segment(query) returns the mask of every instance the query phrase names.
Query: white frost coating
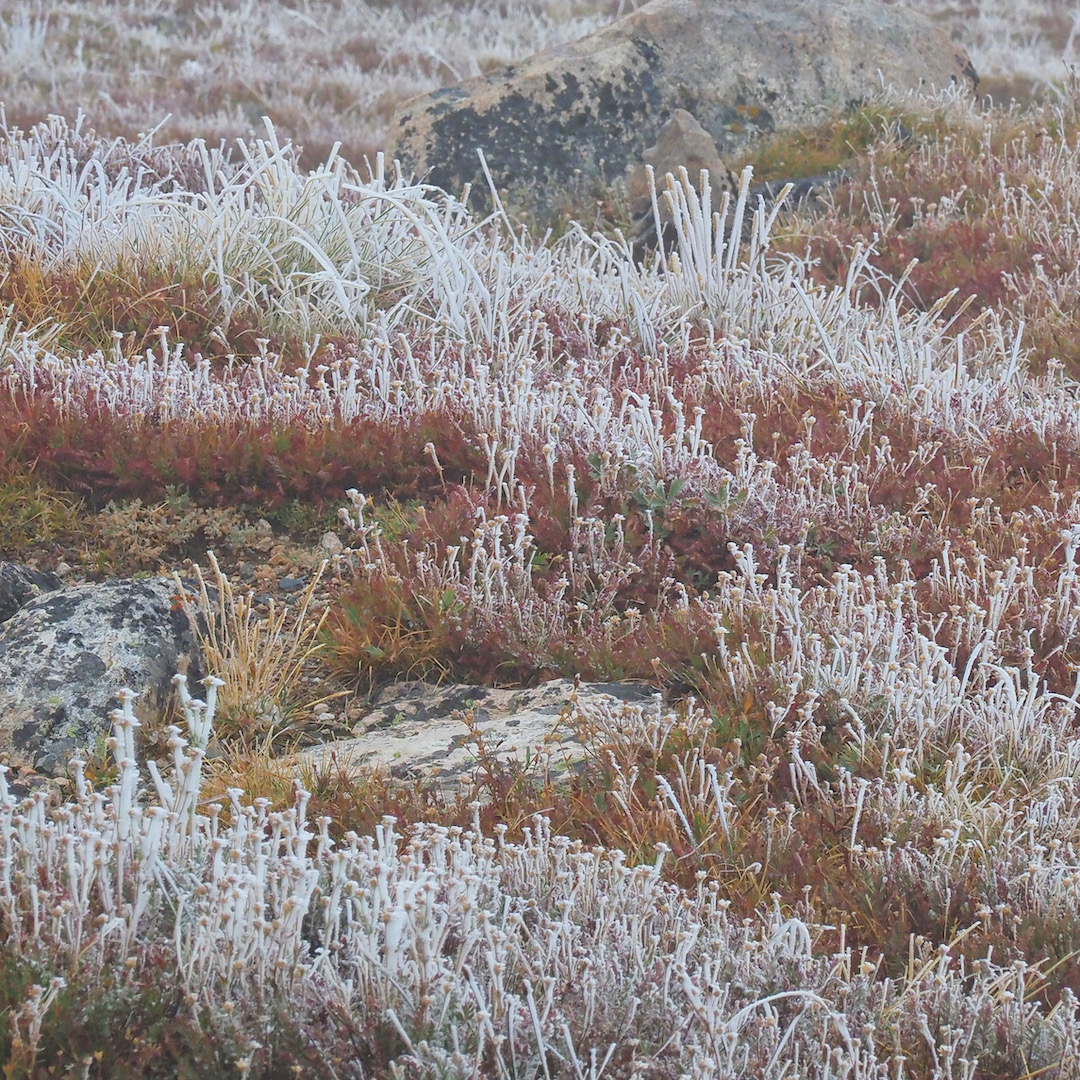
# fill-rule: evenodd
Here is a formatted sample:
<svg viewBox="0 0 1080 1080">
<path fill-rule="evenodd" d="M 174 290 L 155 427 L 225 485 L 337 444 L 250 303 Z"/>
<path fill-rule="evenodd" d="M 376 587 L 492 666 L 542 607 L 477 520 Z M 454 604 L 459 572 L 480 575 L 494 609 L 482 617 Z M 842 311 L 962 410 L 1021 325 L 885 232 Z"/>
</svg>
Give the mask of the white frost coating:
<svg viewBox="0 0 1080 1080">
<path fill-rule="evenodd" d="M 329 819 L 308 823 L 307 793 L 298 788 L 292 809 L 271 813 L 264 798 L 249 806 L 231 789 L 228 813 L 197 805 L 202 746 L 188 744 L 172 728 L 173 778 L 168 783 L 152 768 L 158 800 L 147 798 L 134 757 L 132 694 L 114 715 L 120 780 L 99 794 L 75 761 L 76 800 L 50 812 L 42 796 L 17 804 L 0 772 L 0 906 L 10 951 L 63 964 L 78 956 L 80 976 L 139 961 L 143 949 L 167 949 L 193 1007 L 268 995 L 289 1003 L 295 1014 L 330 1003 L 359 1026 L 387 1017 L 395 1025 L 422 1076 L 484 1068 L 499 1076 L 534 1075 L 550 1055 L 582 1064 L 638 1047 L 691 1077 L 891 1077 L 871 1033 L 890 1017 L 917 1029 L 931 1016 L 952 1015 L 951 1035 L 935 1041 L 937 1052 L 962 1068 L 960 1048 L 997 1052 L 996 1038 L 1023 1037 L 1039 1061 L 1069 1043 L 1079 1029 L 1074 1000 L 1046 1015 L 1023 994 L 1024 965 L 997 966 L 988 960 L 969 967 L 946 946 L 902 980 L 879 980 L 877 966 L 846 953 L 821 956 L 815 942 L 822 928 L 809 904 L 794 915 L 775 903 L 756 920 L 732 920 L 715 877 L 686 893 L 660 880 L 664 844 L 654 865 L 627 866 L 622 852 L 591 849 L 560 837 L 538 816 L 518 844 L 470 830 L 417 824 L 403 837 L 389 817 L 368 837 L 331 838 Z M 664 789 L 684 828 L 722 826 L 738 809 L 728 796 L 737 783 L 687 759 Z M 679 718 L 661 708 L 598 706 L 592 719 L 605 746 L 663 744 L 669 734 L 710 723 L 700 712 Z M 924 815 L 936 799 L 947 817 L 970 814 L 963 775 L 973 758 L 957 754 L 948 787 L 942 794 L 908 792 L 891 812 Z M 930 859 L 911 869 L 931 880 L 971 850 L 957 847 L 959 820 Z M 857 795 L 864 816 L 882 814 L 902 783 L 884 775 Z M 57 982 L 33 992 L 18 1021 L 32 1034 L 61 987 Z M 199 743 L 208 735 L 212 710 L 180 691 L 187 722 Z M 1031 885 L 1077 899 L 1062 875 L 1035 868 Z M 898 761 L 916 737 L 897 730 Z M 1055 829 L 1050 817 L 1026 828 Z M 612 798 L 634 797 L 616 785 Z"/>
</svg>

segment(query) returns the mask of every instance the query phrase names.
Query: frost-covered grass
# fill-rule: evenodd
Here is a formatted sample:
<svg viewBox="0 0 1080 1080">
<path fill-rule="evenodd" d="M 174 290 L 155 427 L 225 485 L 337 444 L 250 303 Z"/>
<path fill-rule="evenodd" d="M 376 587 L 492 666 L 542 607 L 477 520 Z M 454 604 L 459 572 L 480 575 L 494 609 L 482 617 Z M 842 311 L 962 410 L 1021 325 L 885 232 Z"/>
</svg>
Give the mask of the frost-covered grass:
<svg viewBox="0 0 1080 1080">
<path fill-rule="evenodd" d="M 0 777 L 0 909 L 5 931 L 6 1058 L 10 1075 L 38 1075 L 38 1060 L 69 1061 L 81 1075 L 176 1075 L 170 1053 L 184 1040 L 203 1071 L 233 1059 L 218 1075 L 602 1076 L 622 1075 L 875 1077 L 1073 1075 L 1077 1049 L 1076 999 L 1067 988 L 1049 1012 L 1037 1000 L 1046 975 L 1026 961 L 964 957 L 963 939 L 996 916 L 990 908 L 942 943 L 912 937 L 906 955 L 887 958 L 844 941 L 823 950 L 821 915 L 811 891 L 788 903 L 777 892 L 745 919 L 727 896 L 730 877 L 763 872 L 761 866 L 701 869 L 687 890 L 664 881 L 667 844 L 647 863 L 558 835 L 539 814 L 512 840 L 504 823 L 485 836 L 476 803 L 472 829 L 384 818 L 369 835 L 333 837 L 329 817 L 311 821 L 306 791 L 283 811 L 229 792 L 228 806 L 200 807 L 200 779 L 218 685 L 211 679 L 206 704 L 191 701 L 179 680 L 189 739 L 172 727 L 170 776 L 150 766 L 155 795 L 146 797 L 137 767 L 130 697 L 115 715 L 119 780 L 103 794 L 89 786 L 75 763 L 76 799 L 50 812 L 43 797 L 17 806 Z M 990 869 L 997 853 L 960 839 L 972 811 L 970 762 L 981 757 L 977 735 L 971 758 L 958 749 L 939 791 L 910 791 L 906 736 L 895 742 L 899 776 L 839 784 L 835 804 L 853 818 L 845 856 L 854 869 L 948 878 L 959 861 Z M 661 790 L 680 822 L 691 813 L 702 844 L 745 827 L 748 812 L 735 771 L 700 761 Z M 694 709 L 681 716 L 638 707 L 591 718 L 618 749 L 702 732 L 710 720 Z M 869 849 L 858 843 L 861 822 L 882 815 L 947 820 L 943 835 L 921 861 L 909 843 Z M 765 842 L 781 850 L 822 786 L 804 772 L 787 812 L 759 824 Z M 1061 894 L 1050 852 L 1021 876 L 1020 891 Z M 1046 836 L 1029 815 L 1020 831 Z M 622 804 L 634 781 L 612 797 Z"/>
<path fill-rule="evenodd" d="M 281 132 L 306 149 L 306 163 L 319 163 L 338 142 L 356 164 L 384 147 L 388 123 L 396 105 L 411 96 L 512 63 L 553 44 L 575 40 L 634 6 L 619 0 L 486 0 L 465 4 L 452 0 L 407 0 L 403 2 L 341 3 L 331 0 L 267 3 L 256 0 L 103 3 L 98 0 L 5 0 L 0 5 L 0 101 L 6 102 L 8 121 L 26 127 L 52 113 L 70 114 L 74 104 L 86 110 L 100 131 L 132 138 L 156 128 L 164 141 L 204 138 L 213 145 L 261 130 L 263 116 L 269 116 Z"/>
<path fill-rule="evenodd" d="M 1024 97 L 1064 80 L 1068 66 L 1074 66 L 1080 59 L 1080 9 L 1074 4 L 1043 0 L 905 0 L 905 6 L 924 12 L 944 25 L 955 39 L 964 45 L 983 80 L 983 91 L 992 94 L 1002 103 L 1007 103 L 1012 95 Z"/>
<path fill-rule="evenodd" d="M 68 115 L 81 106 L 100 133 L 132 138 L 156 128 L 164 142 L 202 137 L 212 145 L 261 132 L 262 116 L 270 116 L 282 136 L 305 148 L 305 165 L 323 161 L 336 142 L 355 164 L 384 148 L 392 111 L 406 98 L 512 63 L 546 46 L 576 39 L 640 5 L 639 0 L 483 0 L 465 5 L 458 0 L 352 3 L 321 0 L 270 3 L 247 0 L 106 3 L 99 0 L 0 0 L 0 100 L 6 103 L 8 121 L 27 127 L 53 113 Z M 1009 92 L 1026 95 L 1065 79 L 1065 64 L 1079 60 L 1075 5 L 1053 0 L 908 0 L 910 5 L 938 19 L 968 50 L 988 89 L 1007 102 Z"/>
<path fill-rule="evenodd" d="M 217 674 L 200 705 L 178 687 L 187 728 L 136 732 L 129 700 L 118 715 L 113 760 L 74 765 L 67 802 L 16 798 L 20 775 L 0 780 L 0 1056 L 13 1076 L 508 1077 L 1003 1078 L 1080 1076 L 1080 733 L 1080 338 L 1075 323 L 1080 110 L 1075 88 L 1063 83 L 1052 102 L 1008 112 L 956 99 L 882 98 L 854 116 L 762 151 L 768 162 L 822 161 L 842 145 L 851 179 L 816 211 L 767 213 L 742 198 L 721 201 L 694 177 L 660 185 L 681 234 L 676 249 L 635 265 L 620 233 L 572 224 L 556 239 L 535 237 L 501 210 L 487 218 L 377 159 L 355 169 L 344 152 L 305 162 L 273 123 L 231 148 L 106 138 L 60 120 L 1 135 L 0 553 L 89 575 L 170 568 L 213 547 L 208 647 Z M 508 766 L 472 731 L 479 767 L 459 793 L 332 769 L 300 771 L 279 753 L 282 731 L 316 733 L 315 700 L 340 702 L 401 676 L 526 685 L 555 675 L 645 681 L 658 691 L 652 706 L 568 709 L 587 751 L 584 768 L 560 775 L 547 755 Z M 314 576 L 313 540 L 332 525 L 348 546 L 316 595 L 263 613 L 239 582 L 254 561 L 262 590 L 295 558 Z M 298 57 L 324 10 L 311 4 L 253 23 L 229 6 L 153 17 L 235 24 L 251 36 L 296 23 Z M 342 8 L 334 17 L 435 26 L 447 9 Z M 20 29 L 26 41 L 81 25 L 75 4 Z M 116 6 L 99 15 L 101 34 L 144 11 Z M 991 7 L 961 25 L 991 45 Z"/>
</svg>

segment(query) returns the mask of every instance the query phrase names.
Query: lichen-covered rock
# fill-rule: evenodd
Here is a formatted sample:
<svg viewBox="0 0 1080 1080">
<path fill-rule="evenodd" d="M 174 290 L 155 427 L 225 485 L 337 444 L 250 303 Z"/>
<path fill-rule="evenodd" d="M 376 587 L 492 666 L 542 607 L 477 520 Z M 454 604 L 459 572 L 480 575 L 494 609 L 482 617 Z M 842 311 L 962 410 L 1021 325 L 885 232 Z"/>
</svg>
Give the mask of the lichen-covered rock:
<svg viewBox="0 0 1080 1080">
<path fill-rule="evenodd" d="M 409 682 L 386 687 L 376 700 L 374 709 L 357 724 L 358 737 L 305 749 L 295 760 L 299 769 L 312 772 L 381 770 L 406 781 L 433 780 L 441 787 L 453 788 L 474 774 L 478 761 L 478 735 L 486 751 L 502 762 L 544 761 L 555 772 L 566 770 L 583 757 L 585 750 L 567 714 L 569 706 L 581 707 L 600 700 L 641 704 L 652 699 L 655 692 L 649 686 L 627 683 L 581 683 L 575 692 L 573 681 L 559 678 L 534 689 L 503 690 L 471 685 L 434 686 L 423 682 Z"/>
<path fill-rule="evenodd" d="M 4 623 L 29 601 L 43 594 L 60 589 L 63 584 L 60 578 L 54 573 L 38 570 L 16 563 L 0 561 L 0 623 Z"/>
<path fill-rule="evenodd" d="M 871 0 L 653 0 L 633 13 L 576 42 L 548 49 L 517 65 L 405 102 L 396 113 L 396 155 L 404 165 L 456 195 L 466 182 L 487 189 L 477 151 L 482 148 L 498 188 L 555 206 L 568 195 L 578 197 L 597 184 L 621 180 L 677 109 L 687 110 L 713 139 L 721 157 L 732 157 L 763 134 L 814 124 L 890 85 L 900 90 L 958 83 L 974 90 L 978 80 L 967 57 L 939 27 L 917 12 Z"/>
<path fill-rule="evenodd" d="M 28 766 L 44 774 L 63 773 L 71 756 L 91 752 L 111 733 L 110 712 L 119 705 L 117 691 L 125 686 L 137 692 L 136 714 L 150 715 L 166 707 L 172 698 L 172 675 L 185 668 L 192 682 L 202 677 L 201 653 L 186 615 L 174 601 L 175 586 L 171 578 L 125 580 L 83 585 L 51 592 L 30 601 L 0 627 L 0 750 L 14 767 Z"/>
</svg>

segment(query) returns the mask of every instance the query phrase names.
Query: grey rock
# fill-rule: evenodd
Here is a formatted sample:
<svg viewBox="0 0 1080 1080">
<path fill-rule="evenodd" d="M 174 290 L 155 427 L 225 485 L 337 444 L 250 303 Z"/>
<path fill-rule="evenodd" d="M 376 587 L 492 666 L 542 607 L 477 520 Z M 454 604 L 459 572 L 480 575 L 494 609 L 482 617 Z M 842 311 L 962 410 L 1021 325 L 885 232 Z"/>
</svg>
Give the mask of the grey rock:
<svg viewBox="0 0 1080 1080">
<path fill-rule="evenodd" d="M 62 588 L 63 582 L 55 573 L 40 571 L 20 564 L 0 561 L 0 623 L 6 622 L 21 608 L 31 600 L 43 594 Z"/>
<path fill-rule="evenodd" d="M 456 195 L 467 181 L 481 194 L 488 190 L 476 150 L 483 149 L 497 188 L 553 204 L 623 178 L 678 109 L 689 111 L 713 140 L 721 159 L 740 153 L 765 134 L 813 125 L 878 92 L 884 83 L 900 90 L 959 84 L 974 91 L 978 79 L 967 56 L 939 27 L 915 11 L 873 0 L 652 0 L 633 13 L 576 42 L 548 49 L 517 65 L 406 101 L 395 114 L 396 155 L 405 166 Z"/>
<path fill-rule="evenodd" d="M 172 703 L 172 676 L 185 669 L 192 685 L 204 676 L 201 653 L 188 618 L 174 600 L 175 584 L 170 578 L 125 580 L 83 585 L 54 591 L 30 601 L 0 628 L 0 750 L 14 767 L 28 766 L 44 774 L 63 773 L 72 755 L 90 753 L 113 729 L 109 713 L 119 705 L 117 691 L 126 686 L 139 694 L 135 712 L 144 717 L 158 713 Z"/>
<path fill-rule="evenodd" d="M 433 780 L 441 787 L 452 789 L 474 775 L 478 762 L 477 735 L 482 739 L 485 750 L 501 762 L 545 761 L 551 773 L 566 772 L 582 759 L 585 751 L 570 717 L 573 708 L 600 701 L 642 704 L 656 696 L 652 687 L 627 683 L 581 683 L 575 692 L 573 681 L 559 678 L 534 689 L 503 690 L 462 684 L 437 687 L 423 682 L 408 682 L 385 688 L 375 701 L 375 707 L 356 726 L 357 737 L 314 746 L 297 755 L 293 763 L 300 773 L 384 771 L 404 781 Z"/>
<path fill-rule="evenodd" d="M 708 173 L 716 205 L 723 189 L 734 195 L 737 190 L 737 182 L 721 158 L 712 136 L 687 110 L 677 109 L 659 130 L 656 143 L 644 151 L 641 160 L 631 169 L 627 182 L 628 202 L 635 228 L 633 251 L 635 261 L 642 262 L 648 252 L 657 248 L 657 217 L 660 225 L 660 239 L 666 252 L 676 245 L 676 232 L 671 221 L 671 204 L 662 194 L 670 181 L 680 182 L 681 170 L 685 170 L 689 181 L 697 190 L 703 171 Z M 653 189 L 655 184 L 657 197 L 654 208 Z"/>
<path fill-rule="evenodd" d="M 319 549 L 321 553 L 330 556 L 337 555 L 343 552 L 344 548 L 344 544 L 336 532 L 332 531 L 327 531 L 321 538 L 319 544 Z"/>
<path fill-rule="evenodd" d="M 713 137 L 686 109 L 676 109 L 659 130 L 655 144 L 645 149 L 640 160 L 631 170 L 627 183 L 627 193 L 631 211 L 636 220 L 646 214 L 652 215 L 652 190 L 646 166 L 651 167 L 659 190 L 662 178 L 668 173 L 677 175 L 680 169 L 685 168 L 691 181 L 696 184 L 701 170 L 708 170 L 713 188 L 726 187 L 734 193 L 736 181 L 721 158 Z"/>
</svg>

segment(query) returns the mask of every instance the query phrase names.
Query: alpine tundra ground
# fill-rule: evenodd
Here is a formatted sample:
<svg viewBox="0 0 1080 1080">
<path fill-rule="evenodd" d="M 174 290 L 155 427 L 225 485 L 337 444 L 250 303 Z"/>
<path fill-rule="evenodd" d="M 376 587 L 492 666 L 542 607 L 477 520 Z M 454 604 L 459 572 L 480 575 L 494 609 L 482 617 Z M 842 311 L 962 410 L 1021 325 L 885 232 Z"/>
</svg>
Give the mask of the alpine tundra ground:
<svg viewBox="0 0 1080 1080">
<path fill-rule="evenodd" d="M 843 165 L 852 177 L 820 208 L 788 214 L 720 200 L 695 176 L 660 186 L 679 224 L 678 250 L 634 264 L 620 191 L 534 236 L 511 206 L 484 218 L 375 156 L 396 100 L 583 32 L 618 13 L 614 6 L 100 6 L 0 4 L 0 87 L 9 104 L 0 144 L 0 554 L 81 580 L 195 568 L 220 594 L 182 598 L 204 612 L 215 680 L 178 690 L 174 714 L 149 717 L 125 700 L 111 745 L 94 748 L 57 789 L 22 800 L 19 776 L 0 782 L 0 1055 L 7 1077 L 439 1077 L 1070 1078 L 1080 1073 L 1080 809 L 1080 90 L 1066 68 L 1080 23 L 1053 7 L 977 4 L 937 13 L 962 35 L 997 102 L 889 96 L 755 153 L 756 179 L 796 177 Z M 374 687 L 407 676 L 518 686 L 570 675 L 647 682 L 659 695 L 652 706 L 567 710 L 589 748 L 586 769 L 558 778 L 547 758 L 511 767 L 478 741 L 476 782 L 458 794 L 330 769 L 296 779 L 289 752 L 348 728 Z M 319 540 L 333 528 L 347 549 L 323 569 Z M 285 573 L 310 581 L 299 601 L 276 592 Z M 741 214 L 754 223 L 736 243 L 724 223 Z"/>
</svg>

